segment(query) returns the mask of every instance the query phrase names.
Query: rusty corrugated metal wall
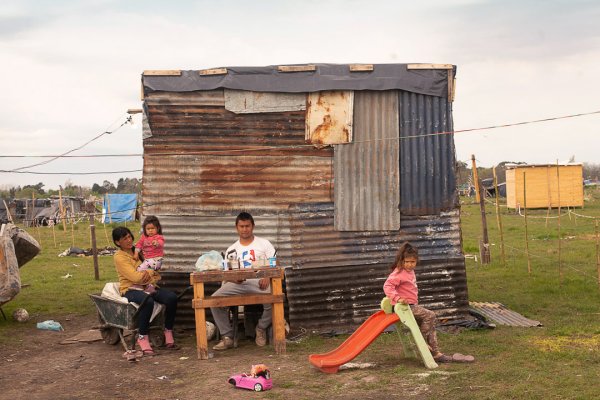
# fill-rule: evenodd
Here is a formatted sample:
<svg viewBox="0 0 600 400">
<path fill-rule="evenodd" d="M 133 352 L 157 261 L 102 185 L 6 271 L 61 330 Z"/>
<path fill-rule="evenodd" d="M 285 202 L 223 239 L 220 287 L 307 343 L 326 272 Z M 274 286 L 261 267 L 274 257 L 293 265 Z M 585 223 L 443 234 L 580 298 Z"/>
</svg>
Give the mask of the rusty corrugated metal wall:
<svg viewBox="0 0 600 400">
<path fill-rule="evenodd" d="M 382 288 L 399 245 L 408 240 L 419 248 L 420 264 L 416 271 L 419 285 L 419 302 L 437 312 L 438 317 L 452 319 L 463 318 L 468 312 L 467 285 L 464 258 L 461 252 L 459 213 L 457 209 L 431 216 L 402 216 L 400 231 L 358 232 L 339 232 L 333 228 L 334 203 L 300 205 L 294 207 L 290 215 L 291 221 L 292 254 L 293 268 L 286 271 L 287 293 L 291 326 L 295 329 L 303 328 L 312 330 L 347 329 L 351 330 L 379 308 L 379 304 L 384 295 Z"/>
</svg>

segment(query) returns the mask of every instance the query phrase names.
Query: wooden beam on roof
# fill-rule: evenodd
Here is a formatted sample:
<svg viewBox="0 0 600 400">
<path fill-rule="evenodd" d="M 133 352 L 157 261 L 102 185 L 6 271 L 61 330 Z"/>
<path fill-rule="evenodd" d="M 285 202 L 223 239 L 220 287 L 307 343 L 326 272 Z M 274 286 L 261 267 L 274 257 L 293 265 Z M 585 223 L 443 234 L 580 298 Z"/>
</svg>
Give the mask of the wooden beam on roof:
<svg viewBox="0 0 600 400">
<path fill-rule="evenodd" d="M 423 63 L 420 63 L 416 64 L 408 64 L 406 69 L 447 69 L 445 70 L 453 69 L 454 66 L 451 64 L 441 64 Z"/>
<path fill-rule="evenodd" d="M 374 68 L 373 64 L 350 64 L 349 67 L 350 72 L 369 72 L 374 70 Z"/>
<path fill-rule="evenodd" d="M 228 73 L 227 68 L 215 68 L 211 69 L 200 70 L 198 74 L 204 76 L 215 75 L 223 75 Z"/>
<path fill-rule="evenodd" d="M 181 76 L 181 70 L 147 70 L 143 71 L 143 76 Z"/>
<path fill-rule="evenodd" d="M 278 71 L 281 72 L 299 72 L 316 71 L 316 66 L 314 65 L 303 65 L 299 66 L 278 66 Z"/>
</svg>

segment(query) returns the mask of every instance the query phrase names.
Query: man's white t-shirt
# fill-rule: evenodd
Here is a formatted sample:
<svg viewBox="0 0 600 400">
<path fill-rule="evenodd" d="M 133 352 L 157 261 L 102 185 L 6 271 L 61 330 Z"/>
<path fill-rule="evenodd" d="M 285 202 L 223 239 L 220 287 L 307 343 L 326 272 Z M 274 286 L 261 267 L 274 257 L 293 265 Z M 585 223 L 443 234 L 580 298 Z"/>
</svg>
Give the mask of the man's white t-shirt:
<svg viewBox="0 0 600 400">
<path fill-rule="evenodd" d="M 253 261 L 266 258 L 272 258 L 275 254 L 275 250 L 272 244 L 266 239 L 255 236 L 253 242 L 246 246 L 243 246 L 238 240 L 227 249 L 226 253 L 226 258 L 231 258 L 230 254 L 235 254 L 236 259 L 243 261 L 243 268 L 251 267 Z M 236 253 L 231 253 L 234 249 Z"/>
</svg>

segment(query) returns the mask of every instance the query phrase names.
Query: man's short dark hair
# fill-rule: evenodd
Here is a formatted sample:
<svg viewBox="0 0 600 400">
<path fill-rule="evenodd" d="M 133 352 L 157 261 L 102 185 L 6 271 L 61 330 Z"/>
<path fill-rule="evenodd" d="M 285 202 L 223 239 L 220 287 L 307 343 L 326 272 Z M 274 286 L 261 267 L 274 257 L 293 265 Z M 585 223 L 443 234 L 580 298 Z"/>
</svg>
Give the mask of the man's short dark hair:
<svg viewBox="0 0 600 400">
<path fill-rule="evenodd" d="M 235 224 L 237 226 L 239 221 L 251 221 L 253 227 L 254 225 L 255 227 L 255 223 L 253 218 L 251 214 L 247 212 L 242 212 L 237 216 Z"/>
</svg>

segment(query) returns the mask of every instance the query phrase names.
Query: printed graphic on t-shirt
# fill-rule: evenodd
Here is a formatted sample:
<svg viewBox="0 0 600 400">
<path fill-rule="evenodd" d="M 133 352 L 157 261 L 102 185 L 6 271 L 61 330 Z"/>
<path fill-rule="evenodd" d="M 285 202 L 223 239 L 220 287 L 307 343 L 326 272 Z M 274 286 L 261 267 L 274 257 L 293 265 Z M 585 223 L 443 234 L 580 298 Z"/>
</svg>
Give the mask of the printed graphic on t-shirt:
<svg viewBox="0 0 600 400">
<path fill-rule="evenodd" d="M 243 262 L 244 267 L 251 267 L 253 261 L 256 261 L 255 252 L 252 248 L 251 250 L 246 250 L 242 252 L 241 258 L 240 258 Z"/>
</svg>

